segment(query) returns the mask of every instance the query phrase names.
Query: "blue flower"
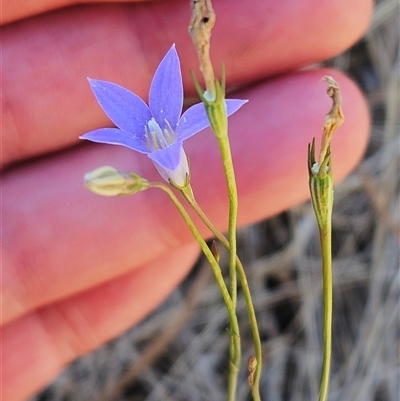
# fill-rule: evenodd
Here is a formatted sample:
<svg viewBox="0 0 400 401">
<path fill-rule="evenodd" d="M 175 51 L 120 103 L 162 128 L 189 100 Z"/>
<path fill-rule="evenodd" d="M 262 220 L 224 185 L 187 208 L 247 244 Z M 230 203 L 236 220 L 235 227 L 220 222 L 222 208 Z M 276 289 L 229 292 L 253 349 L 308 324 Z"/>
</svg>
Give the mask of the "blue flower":
<svg viewBox="0 0 400 401">
<path fill-rule="evenodd" d="M 187 158 L 183 148 L 183 141 L 191 137 L 200 131 L 210 126 L 203 103 L 199 103 L 192 106 L 181 115 L 183 103 L 183 87 L 179 59 L 174 44 L 159 65 L 152 80 L 149 93 L 149 105 L 136 95 L 128 90 L 111 82 L 89 79 L 90 85 L 98 102 L 108 117 L 119 128 L 103 128 L 86 133 L 80 137 L 94 142 L 121 145 L 147 155 L 152 160 L 162 177 L 167 181 L 178 187 L 183 187 L 188 184 L 189 170 Z M 245 100 L 226 100 L 227 112 L 228 116 L 238 110 L 246 102 Z"/>
</svg>

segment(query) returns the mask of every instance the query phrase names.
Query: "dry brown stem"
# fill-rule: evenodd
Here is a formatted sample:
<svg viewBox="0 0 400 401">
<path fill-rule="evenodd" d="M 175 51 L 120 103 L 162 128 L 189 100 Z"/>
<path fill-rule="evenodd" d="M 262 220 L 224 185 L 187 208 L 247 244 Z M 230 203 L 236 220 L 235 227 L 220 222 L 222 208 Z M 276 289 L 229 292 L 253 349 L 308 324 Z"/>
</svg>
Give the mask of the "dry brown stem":
<svg viewBox="0 0 400 401">
<path fill-rule="evenodd" d="M 214 74 L 210 56 L 210 45 L 211 31 L 215 23 L 216 17 L 214 10 L 213 11 L 211 0 L 191 0 L 192 16 L 190 21 L 189 30 L 199 58 L 200 68 L 204 78 L 206 87 L 206 91 L 211 97 L 215 97 L 215 89 Z"/>
<path fill-rule="evenodd" d="M 334 133 L 337 129 L 344 121 L 344 116 L 342 110 L 342 101 L 339 86 L 333 78 L 329 76 L 326 76 L 322 79 L 325 80 L 328 84 L 327 92 L 328 96 L 332 98 L 333 104 L 331 109 L 326 115 L 324 124 L 323 128 L 323 132 L 320 155 L 319 160 L 319 164 L 321 165 L 326 155 L 330 143 Z"/>
</svg>

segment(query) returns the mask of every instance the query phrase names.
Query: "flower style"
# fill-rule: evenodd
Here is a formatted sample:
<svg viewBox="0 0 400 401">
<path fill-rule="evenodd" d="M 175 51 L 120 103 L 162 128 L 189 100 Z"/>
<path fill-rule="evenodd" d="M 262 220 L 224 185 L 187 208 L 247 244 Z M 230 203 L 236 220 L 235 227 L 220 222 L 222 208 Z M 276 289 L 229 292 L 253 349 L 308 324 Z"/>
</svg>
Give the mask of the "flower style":
<svg viewBox="0 0 400 401">
<path fill-rule="evenodd" d="M 121 145 L 145 154 L 152 160 L 160 174 L 165 180 L 178 187 L 183 187 L 188 184 L 189 170 L 187 158 L 183 148 L 183 141 L 191 137 L 200 131 L 210 126 L 203 103 L 199 103 L 192 106 L 181 115 L 183 103 L 183 87 L 179 59 L 174 44 L 161 62 L 156 71 L 151 84 L 149 94 L 149 106 L 138 96 L 126 89 L 111 82 L 89 79 L 90 85 L 98 102 L 108 117 L 119 128 L 103 128 L 86 133 L 80 137 L 94 142 Z M 226 101 L 227 113 L 228 117 L 248 101 L 242 100 L 231 99 Z"/>
</svg>

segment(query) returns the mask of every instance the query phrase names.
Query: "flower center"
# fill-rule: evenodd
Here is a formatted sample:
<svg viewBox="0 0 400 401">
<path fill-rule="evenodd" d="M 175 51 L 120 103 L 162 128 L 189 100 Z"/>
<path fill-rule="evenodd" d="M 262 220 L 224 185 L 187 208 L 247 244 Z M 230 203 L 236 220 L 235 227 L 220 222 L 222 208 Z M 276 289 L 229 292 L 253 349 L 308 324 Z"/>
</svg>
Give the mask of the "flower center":
<svg viewBox="0 0 400 401">
<path fill-rule="evenodd" d="M 165 120 L 166 126 L 164 132 L 154 118 L 151 118 L 147 123 L 145 127 L 145 132 L 146 144 L 149 150 L 153 151 L 165 148 L 171 145 L 176 142 L 177 138 L 176 134 L 167 120 Z"/>
</svg>

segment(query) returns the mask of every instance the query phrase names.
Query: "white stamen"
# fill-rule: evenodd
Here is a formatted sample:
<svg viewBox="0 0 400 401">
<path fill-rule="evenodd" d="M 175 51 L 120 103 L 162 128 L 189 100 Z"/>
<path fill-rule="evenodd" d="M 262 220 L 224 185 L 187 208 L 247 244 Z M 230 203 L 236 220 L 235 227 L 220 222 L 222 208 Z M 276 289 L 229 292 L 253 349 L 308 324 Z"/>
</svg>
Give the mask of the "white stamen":
<svg viewBox="0 0 400 401">
<path fill-rule="evenodd" d="M 150 151 L 153 151 L 165 148 L 176 142 L 177 138 L 176 134 L 167 120 L 165 120 L 167 127 L 163 132 L 159 125 L 153 117 L 146 123 L 145 130 L 146 144 Z"/>
</svg>

